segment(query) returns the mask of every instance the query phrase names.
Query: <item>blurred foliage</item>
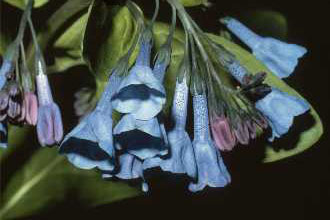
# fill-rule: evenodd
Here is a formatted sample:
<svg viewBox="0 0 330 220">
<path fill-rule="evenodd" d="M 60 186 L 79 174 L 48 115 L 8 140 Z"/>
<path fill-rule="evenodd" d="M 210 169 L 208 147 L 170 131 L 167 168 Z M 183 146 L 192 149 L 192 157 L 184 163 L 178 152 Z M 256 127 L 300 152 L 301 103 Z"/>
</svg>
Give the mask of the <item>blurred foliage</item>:
<svg viewBox="0 0 330 220">
<path fill-rule="evenodd" d="M 13 6 L 17 7 L 21 9 L 24 9 L 26 4 L 29 1 L 27 0 L 3 0 L 6 2 L 12 5 Z M 34 7 L 40 7 L 44 5 L 50 1 L 48 0 L 35 0 L 34 5 Z"/>
<path fill-rule="evenodd" d="M 190 7 L 195 6 L 202 5 L 206 6 L 210 4 L 209 3 L 208 0 L 180 0 L 181 3 L 186 7 Z"/>
<path fill-rule="evenodd" d="M 0 212 L 0 219 L 27 216 L 54 207 L 64 201 L 69 196 L 85 206 L 95 206 L 138 195 L 137 190 L 122 183 L 109 182 L 101 179 L 99 174 L 94 171 L 77 170 L 66 161 L 65 157 L 57 156 L 57 149 L 39 149 L 36 142 L 31 136 L 31 129 L 10 127 L 10 149 L 0 151 L 0 164 L 2 168 L 8 170 L 6 175 L 7 179 L 1 179 L 2 190 Z M 106 4 L 100 0 L 71 0 L 63 1 L 62 5 L 44 21 L 46 28 L 41 29 L 38 36 L 42 47 L 48 51 L 45 55 L 53 61 L 48 67 L 49 73 L 59 73 L 77 65 L 88 65 L 92 73 L 96 76 L 97 94 L 101 94 L 109 73 L 119 59 L 130 47 L 136 32 L 136 25 L 127 8 Z M 252 74 L 265 70 L 268 74 L 266 82 L 270 85 L 296 96 L 301 97 L 297 92 L 275 76 L 260 62 L 250 53 L 225 38 L 209 34 L 210 37 L 236 55 L 240 62 L 246 66 Z M 310 113 L 314 120 L 313 126 L 302 132 L 296 145 L 290 150 L 275 151 L 271 146 L 267 146 L 265 162 L 276 161 L 299 153 L 310 147 L 319 139 L 323 132 L 322 122 L 313 108 Z M 265 34 L 285 39 L 287 31 L 287 22 L 281 14 L 270 11 L 259 11 L 246 14 L 248 24 L 257 30 L 264 30 Z M 177 30 L 174 37 L 172 59 L 165 80 L 165 85 L 168 98 L 164 113 L 169 113 L 172 101 L 177 71 L 183 55 L 184 34 L 181 30 Z M 157 51 L 167 37 L 169 25 L 164 23 L 156 23 L 154 27 L 155 46 Z M 0 53 L 3 53 L 9 41 L 9 34 L 1 31 L 0 46 Z M 208 2 L 204 0 L 181 0 L 187 6 L 195 6 Z M 4 166 L 9 165 L 28 151 L 25 159 L 13 168 Z M 5 0 L 10 4 L 23 8 L 25 1 Z M 33 64 L 33 48 L 30 44 L 28 53 L 30 66 Z M 36 1 L 36 6 L 40 6 L 48 1 Z M 136 56 L 136 50 L 130 62 L 133 63 Z"/>
</svg>

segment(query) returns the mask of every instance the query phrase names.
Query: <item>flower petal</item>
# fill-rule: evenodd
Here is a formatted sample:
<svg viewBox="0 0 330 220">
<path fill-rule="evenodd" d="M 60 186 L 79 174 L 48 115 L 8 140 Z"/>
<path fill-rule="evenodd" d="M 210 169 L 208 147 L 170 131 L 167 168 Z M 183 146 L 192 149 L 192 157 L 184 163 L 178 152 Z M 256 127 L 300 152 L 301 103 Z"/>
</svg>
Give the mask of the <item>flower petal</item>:
<svg viewBox="0 0 330 220">
<path fill-rule="evenodd" d="M 126 114 L 128 115 L 123 116 L 119 123 L 115 126 L 114 133 L 115 139 L 120 149 L 126 149 L 129 153 L 134 155 L 143 160 L 154 157 L 158 155 L 164 155 L 168 152 L 163 136 L 162 131 L 157 118 L 153 118 L 147 121 L 135 119 L 132 115 Z"/>
<path fill-rule="evenodd" d="M 266 117 L 271 127 L 272 127 L 273 135 L 268 141 L 273 141 L 275 137 L 280 137 L 288 132 L 293 123 L 293 117 L 303 114 L 308 111 L 310 107 L 308 103 L 302 99 L 292 96 L 288 95 L 288 94 L 277 89 L 273 88 L 271 93 L 270 93 L 265 97 L 256 103 L 256 108 L 263 113 Z"/>
<path fill-rule="evenodd" d="M 136 119 L 144 120 L 148 120 L 156 116 L 162 109 L 166 101 L 165 90 L 163 86 L 154 76 L 150 67 L 137 65 L 133 67 L 129 74 L 122 82 L 118 89 L 118 93 L 114 96 L 112 100 L 113 108 L 119 112 L 124 113 L 129 113 L 133 115 Z"/>
<path fill-rule="evenodd" d="M 78 124 L 65 138 L 62 143 L 60 147 L 60 153 L 66 155 L 71 163 L 77 167 L 83 169 L 92 169 L 97 167 L 101 170 L 111 171 L 115 168 L 113 162 L 108 154 L 103 150 L 99 147 L 96 136 L 93 132 L 87 116 L 87 117 Z"/>
</svg>

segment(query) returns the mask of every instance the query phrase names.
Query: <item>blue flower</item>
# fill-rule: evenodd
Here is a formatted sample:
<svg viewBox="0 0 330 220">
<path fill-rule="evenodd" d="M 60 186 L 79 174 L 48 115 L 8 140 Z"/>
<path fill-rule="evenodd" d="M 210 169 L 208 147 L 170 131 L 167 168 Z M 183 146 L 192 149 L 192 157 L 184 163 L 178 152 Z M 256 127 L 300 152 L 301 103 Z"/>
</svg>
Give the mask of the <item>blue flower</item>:
<svg viewBox="0 0 330 220">
<path fill-rule="evenodd" d="M 8 146 L 8 136 L 7 123 L 3 122 L 1 122 L 0 125 L 0 148 L 7 148 Z"/>
<path fill-rule="evenodd" d="M 159 124 L 158 117 L 155 117 L 147 121 L 135 119 L 134 115 L 128 114 L 124 115 L 114 129 L 114 134 L 116 142 L 116 148 L 120 150 L 124 150 L 133 155 L 134 155 L 143 160 L 154 157 L 158 155 L 166 155 L 168 152 L 166 140 L 166 135 L 164 132 L 164 127 Z"/>
<path fill-rule="evenodd" d="M 310 107 L 308 103 L 302 99 L 292 96 L 275 88 L 272 88 L 272 92 L 270 93 L 262 99 L 256 102 L 256 107 L 267 119 L 272 129 L 272 136 L 268 141 L 273 141 L 275 137 L 279 138 L 280 137 L 288 132 L 293 123 L 294 117 L 303 114 L 308 111 Z"/>
<path fill-rule="evenodd" d="M 155 77 L 151 68 L 150 67 L 150 52 L 151 46 L 149 42 L 142 41 L 140 50 L 139 55 L 135 64 L 130 71 L 128 76 L 124 79 L 118 89 L 117 94 L 113 96 L 112 103 L 114 109 L 121 113 L 129 113 L 137 119 L 142 120 L 148 120 L 158 115 L 163 108 L 165 104 L 166 100 L 165 90 L 161 82 Z"/>
<path fill-rule="evenodd" d="M 129 75 L 125 78 L 121 84 L 118 89 L 118 93 L 114 96 L 112 101 L 114 109 L 121 113 L 128 113 L 132 115 L 137 119 L 142 120 L 148 120 L 154 117 L 160 113 L 164 106 L 166 101 L 165 90 L 163 86 L 155 77 L 150 67 L 146 66 L 136 65 L 131 70 Z"/>
<path fill-rule="evenodd" d="M 221 156 L 219 152 L 210 137 L 209 124 L 208 113 L 207 100 L 205 95 L 194 95 L 193 99 L 194 111 L 194 136 L 193 145 L 197 166 L 197 183 L 190 183 L 189 188 L 190 191 L 194 192 L 202 190 L 207 186 L 214 187 L 223 187 L 227 185 L 231 180 L 230 174 L 229 174 Z"/>
<path fill-rule="evenodd" d="M 39 142 L 43 146 L 47 146 L 45 145 L 51 146 L 61 141 L 63 137 L 63 127 L 61 113 L 58 105 L 54 102 L 51 91 L 47 75 L 44 74 L 44 72 L 40 72 L 36 76 L 36 81 L 38 96 L 39 106 L 37 124 L 37 133 Z M 44 67 L 42 67 L 41 61 L 37 61 L 37 65 L 41 68 L 38 70 L 43 71 Z"/>
<path fill-rule="evenodd" d="M 80 168 L 85 169 L 91 169 L 96 167 L 102 170 L 114 170 L 114 163 L 113 159 L 115 155 L 115 151 L 113 142 L 112 127 L 112 107 L 110 101 L 114 91 L 117 87 L 121 79 L 113 74 L 110 79 L 103 94 L 94 111 L 85 117 L 65 138 L 60 148 L 60 153 L 65 154 L 71 163 Z"/>
<path fill-rule="evenodd" d="M 234 34 L 252 49 L 253 53 L 257 59 L 263 62 L 274 74 L 280 78 L 285 78 L 291 75 L 298 63 L 298 59 L 302 57 L 308 51 L 304 47 L 297 45 L 293 44 L 289 44 L 270 37 L 265 38 L 258 35 L 253 32 L 248 28 L 237 20 L 233 18 L 228 17 L 221 20 Z"/>
<path fill-rule="evenodd" d="M 176 85 L 172 110 L 172 117 L 174 120 L 175 125 L 173 130 L 168 133 L 168 141 L 170 149 L 169 154 L 162 158 L 158 157 L 149 159 L 144 162 L 144 169 L 147 169 L 155 167 L 160 166 L 162 170 L 174 173 L 187 173 L 191 177 L 195 178 L 197 171 L 194 152 L 193 153 L 192 143 L 189 136 L 185 130 L 187 114 L 187 110 L 189 91 L 187 84 L 186 76 L 184 77 L 181 83 L 177 80 Z"/>
</svg>

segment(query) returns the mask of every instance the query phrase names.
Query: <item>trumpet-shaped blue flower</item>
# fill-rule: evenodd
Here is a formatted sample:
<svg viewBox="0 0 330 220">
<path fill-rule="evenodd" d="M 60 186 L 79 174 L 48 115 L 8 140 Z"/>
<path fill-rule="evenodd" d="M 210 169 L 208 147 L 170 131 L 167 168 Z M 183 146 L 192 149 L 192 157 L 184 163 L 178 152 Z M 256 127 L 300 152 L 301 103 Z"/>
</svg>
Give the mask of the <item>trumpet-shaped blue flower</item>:
<svg viewBox="0 0 330 220">
<path fill-rule="evenodd" d="M 150 67 L 150 44 L 146 42 L 142 42 L 140 51 L 136 63 L 130 71 L 128 76 L 124 79 L 118 89 L 118 93 L 113 97 L 112 101 L 114 109 L 121 113 L 128 113 L 132 115 L 137 119 L 142 120 L 148 120 L 154 117 L 159 114 L 166 102 L 165 90 L 161 82 L 155 77 L 151 68 Z"/>
<path fill-rule="evenodd" d="M 207 186 L 214 187 L 223 187 L 227 185 L 231 180 L 230 174 L 229 174 L 221 156 L 219 151 L 217 151 L 216 147 L 210 137 L 209 124 L 208 114 L 207 99 L 205 95 L 194 95 L 193 99 L 194 117 L 194 136 L 193 145 L 197 166 L 197 183 L 190 183 L 189 188 L 190 191 L 194 192 L 202 190 Z"/>
<path fill-rule="evenodd" d="M 252 49 L 253 53 L 257 59 L 263 62 L 274 74 L 280 78 L 285 78 L 291 75 L 298 63 L 298 59 L 302 57 L 307 51 L 304 47 L 297 45 L 293 44 L 289 44 L 270 37 L 265 38 L 258 35 L 253 32 L 248 28 L 237 20 L 233 18 L 228 17 L 223 19 L 222 18 L 222 22 L 240 39 Z"/>
<path fill-rule="evenodd" d="M 105 90 L 94 111 L 85 117 L 65 138 L 60 148 L 60 153 L 65 153 L 70 162 L 76 166 L 83 169 L 91 169 L 96 167 L 102 170 L 114 170 L 114 164 L 113 159 L 115 155 L 112 132 L 112 107 L 110 101 L 115 89 L 116 89 L 120 82 L 120 78 L 114 74 L 110 78 Z"/>
<path fill-rule="evenodd" d="M 292 96 L 275 88 L 272 88 L 272 92 L 256 103 L 256 107 L 267 119 L 272 129 L 272 136 L 268 141 L 273 141 L 275 137 L 279 138 L 280 137 L 288 132 L 293 123 L 294 117 L 303 114 L 308 111 L 310 107 L 308 103 L 302 99 Z"/>
<path fill-rule="evenodd" d="M 158 155 L 166 155 L 168 152 L 166 141 L 166 137 L 164 137 L 164 128 L 160 125 L 157 116 L 147 121 L 135 119 L 134 115 L 128 114 L 124 115 L 114 129 L 114 134 L 116 141 L 116 148 L 125 150 L 131 154 L 134 155 L 143 160 L 154 157 Z"/>
<path fill-rule="evenodd" d="M 144 165 L 145 169 L 160 166 L 162 170 L 174 173 L 186 173 L 190 176 L 194 178 L 197 172 L 195 157 L 192 146 L 192 143 L 189 136 L 185 130 L 187 114 L 187 110 L 189 91 L 187 84 L 187 80 L 185 76 L 181 83 L 177 80 L 176 85 L 172 110 L 172 116 L 174 120 L 175 125 L 173 130 L 168 133 L 168 140 L 170 149 L 169 154 L 164 158 L 152 158 L 145 161 Z"/>
<path fill-rule="evenodd" d="M 0 148 L 7 148 L 8 144 L 8 136 L 7 123 L 3 122 L 1 122 L 0 125 Z"/>
</svg>

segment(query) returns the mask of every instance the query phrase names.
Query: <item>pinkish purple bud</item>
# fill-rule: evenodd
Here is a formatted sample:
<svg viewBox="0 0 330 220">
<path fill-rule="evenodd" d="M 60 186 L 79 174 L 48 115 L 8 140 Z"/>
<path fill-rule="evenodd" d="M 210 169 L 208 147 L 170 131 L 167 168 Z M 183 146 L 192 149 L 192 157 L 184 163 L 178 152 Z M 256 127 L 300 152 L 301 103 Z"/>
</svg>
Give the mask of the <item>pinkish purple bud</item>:
<svg viewBox="0 0 330 220">
<path fill-rule="evenodd" d="M 256 130 L 257 132 L 257 124 L 251 120 L 248 120 L 247 122 L 246 120 L 246 124 L 248 128 L 250 137 L 251 139 L 255 139 L 257 135 Z"/>
<path fill-rule="evenodd" d="M 41 145 L 44 146 L 48 145 L 49 146 L 53 145 L 60 142 L 62 140 L 63 136 L 63 128 L 61 115 L 59 107 L 54 103 L 50 103 L 52 104 L 45 105 L 41 105 L 39 108 L 38 114 L 37 131 L 38 139 Z"/>
<path fill-rule="evenodd" d="M 236 139 L 231 129 L 227 118 L 223 116 L 219 117 L 215 115 L 212 119 L 211 124 L 211 128 L 214 140 L 218 148 L 223 151 L 231 151 L 234 147 L 236 144 Z"/>
<path fill-rule="evenodd" d="M 234 129 L 234 133 L 239 143 L 244 145 L 248 145 L 249 143 L 249 138 L 250 140 L 249 133 L 249 132 L 247 124 L 244 122 L 242 121 L 237 123 L 237 127 L 238 128 Z"/>
<path fill-rule="evenodd" d="M 35 126 L 37 124 L 38 112 L 38 101 L 36 95 L 32 92 L 25 92 L 24 95 L 24 104 L 26 113 L 25 115 L 25 119 L 27 123 L 27 124 Z"/>
<path fill-rule="evenodd" d="M 52 95 L 47 75 L 44 74 L 44 68 L 40 59 L 38 63 L 38 69 L 43 71 L 36 75 L 36 81 L 38 97 L 39 104 L 37 126 L 37 133 L 39 141 L 42 146 L 50 146 L 60 142 L 63 137 L 63 127 L 60 109 L 57 104 L 53 100 Z"/>
</svg>

